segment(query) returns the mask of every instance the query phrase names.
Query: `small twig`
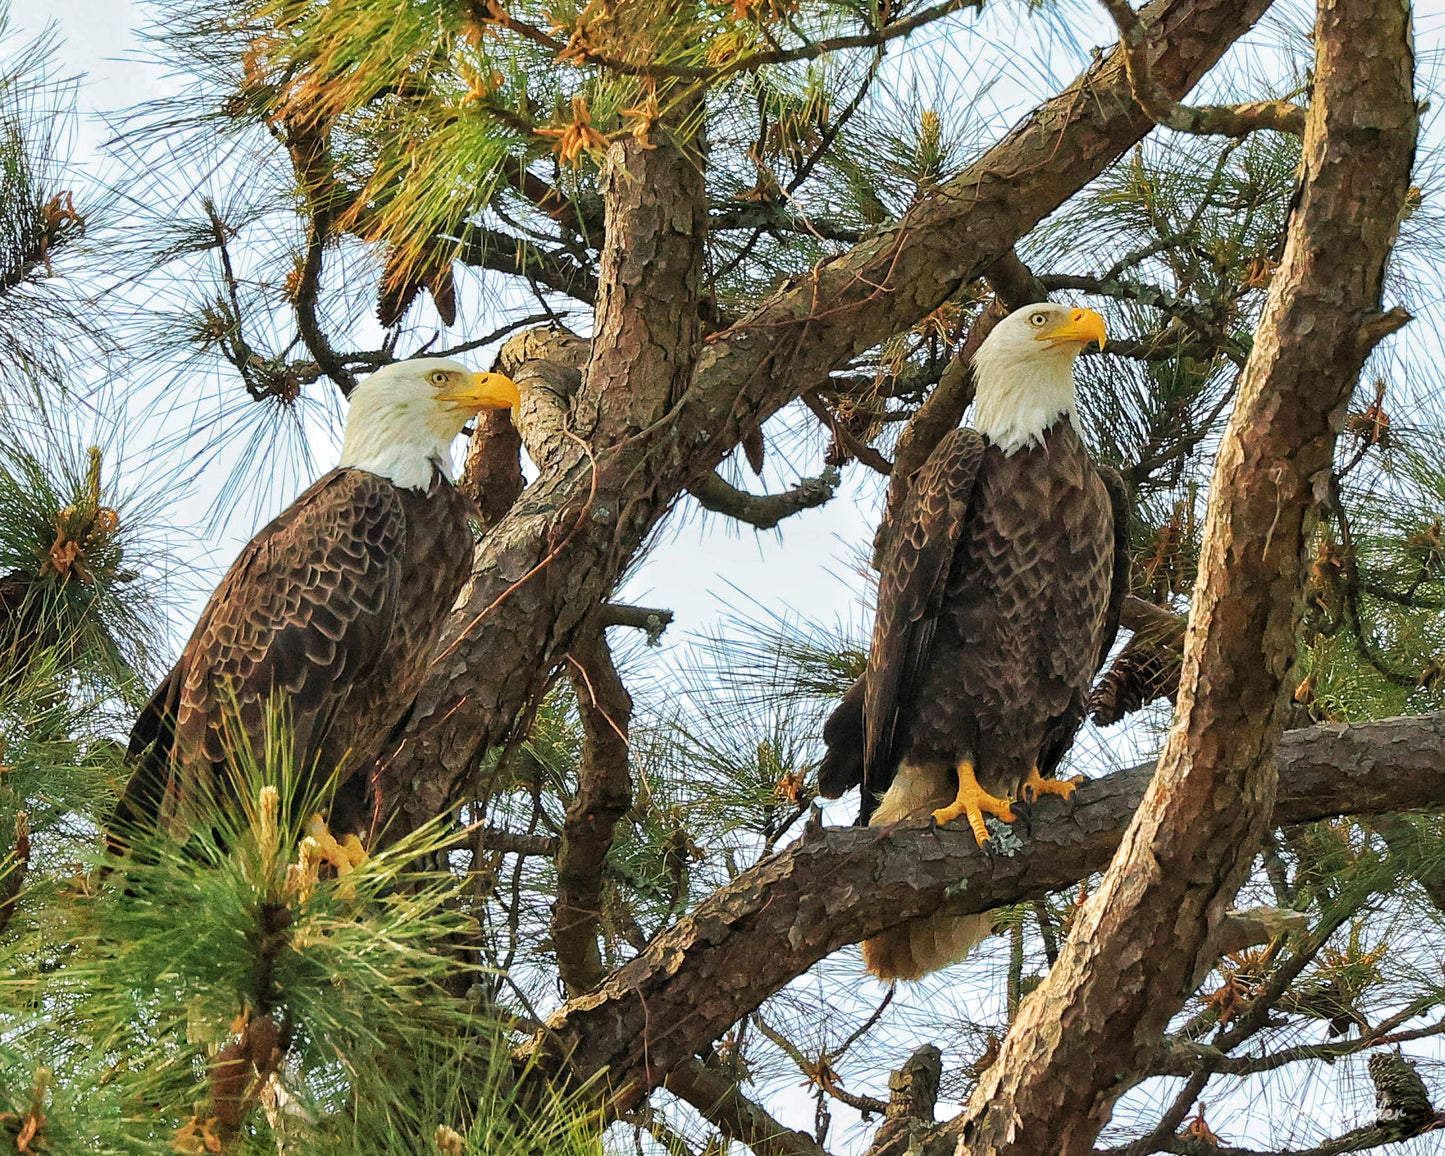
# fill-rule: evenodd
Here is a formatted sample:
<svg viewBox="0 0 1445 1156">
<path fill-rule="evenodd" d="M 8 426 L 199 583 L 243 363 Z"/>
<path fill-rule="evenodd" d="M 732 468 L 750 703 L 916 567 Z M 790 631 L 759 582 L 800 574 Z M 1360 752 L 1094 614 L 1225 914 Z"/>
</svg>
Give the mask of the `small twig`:
<svg viewBox="0 0 1445 1156">
<path fill-rule="evenodd" d="M 828 408 L 814 390 L 802 394 L 802 400 L 821 422 L 826 425 L 838 440 L 856 460 L 885 476 L 892 474 L 892 464 L 871 446 L 858 440 Z"/>
</svg>

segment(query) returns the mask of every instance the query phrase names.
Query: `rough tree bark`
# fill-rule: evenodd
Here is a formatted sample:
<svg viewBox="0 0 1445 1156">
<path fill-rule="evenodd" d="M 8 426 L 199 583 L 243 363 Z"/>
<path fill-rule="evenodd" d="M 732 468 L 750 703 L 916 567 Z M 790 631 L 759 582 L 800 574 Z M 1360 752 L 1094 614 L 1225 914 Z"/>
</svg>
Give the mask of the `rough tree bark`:
<svg viewBox="0 0 1445 1156">
<path fill-rule="evenodd" d="M 568 648 L 577 626 L 614 585 L 641 542 L 688 484 L 717 465 L 748 431 L 792 398 L 823 383 L 829 370 L 913 324 L 1000 258 L 1019 238 L 1139 140 L 1151 126 L 1130 95 L 1121 56 L 1115 50 L 1027 118 L 964 173 L 915 205 L 901 221 L 784 289 L 738 324 L 706 339 L 692 368 L 683 313 L 697 307 L 698 252 L 707 226 L 698 160 L 684 161 L 680 150 L 614 145 L 624 173 L 606 189 L 610 259 L 604 266 L 589 386 L 529 436 L 534 401 L 524 400 L 519 424 L 542 474 L 482 542 L 475 581 L 450 625 L 404 737 L 382 760 L 377 780 L 397 832 L 447 810 L 486 751 L 501 742 Z M 1154 76 L 1164 91 L 1182 96 L 1263 12 L 1269 0 L 1160 0 L 1143 12 Z M 630 325 L 608 319 L 636 314 Z"/>
<path fill-rule="evenodd" d="M 673 1068 L 713 1042 L 746 1013 L 825 956 L 897 923 L 943 910 L 958 914 L 978 913 L 1066 889 L 1108 865 L 1155 772 L 1153 764 L 1083 783 L 1068 804 L 1048 798 L 1035 805 L 1030 835 L 1013 854 L 982 854 L 967 830 L 820 828 L 750 869 L 655 939 L 639 956 L 607 977 L 602 985 L 559 1010 L 529 1048 L 540 1072 L 552 1077 L 606 1072 L 618 1110 L 625 1110 Z M 1347 727 L 1324 725 L 1286 733 L 1278 752 L 1282 786 L 1271 819 L 1274 824 L 1304 823 L 1339 815 L 1369 815 L 1445 807 L 1445 712 Z"/>
<path fill-rule="evenodd" d="M 1398 0 L 1320 0 L 1315 30 L 1316 70 L 1304 147 L 1301 195 L 1216 466 L 1188 632 L 1176 716 L 1153 781 L 1102 884 L 1079 914 L 1065 948 L 1043 984 L 1025 1000 L 996 1061 L 936 1149 L 985 1156 L 1087 1153 L 1120 1093 L 1147 1064 L 1168 1021 L 1213 963 L 1221 919 L 1248 869 L 1271 814 L 1276 782 L 1274 751 L 1285 717 L 1309 540 L 1330 485 L 1334 445 L 1360 366 L 1377 341 L 1408 318 L 1379 312 L 1384 272 L 1408 189 L 1417 129 L 1408 5 Z"/>
</svg>

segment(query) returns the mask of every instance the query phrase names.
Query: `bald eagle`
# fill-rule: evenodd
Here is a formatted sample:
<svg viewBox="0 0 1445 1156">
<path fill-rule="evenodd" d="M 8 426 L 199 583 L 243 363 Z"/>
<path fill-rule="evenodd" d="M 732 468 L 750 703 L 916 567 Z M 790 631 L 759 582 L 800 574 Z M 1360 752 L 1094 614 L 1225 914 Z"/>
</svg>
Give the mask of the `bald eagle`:
<svg viewBox="0 0 1445 1156">
<path fill-rule="evenodd" d="M 941 824 L 965 818 L 981 846 L 989 839 L 984 815 L 1013 822 L 1011 801 L 1048 792 L 1068 797 L 1075 785 L 1053 778 L 1084 715 L 1090 687 L 1115 638 L 1128 582 L 1128 503 L 1119 475 L 1091 465 L 1078 435 L 1072 365 L 1086 344 L 1105 341 L 1104 320 L 1091 310 L 1036 303 L 1012 313 L 998 324 L 975 354 L 974 429 L 955 429 L 943 438 L 920 470 L 895 520 L 881 560 L 877 616 L 867 668 L 824 725 L 825 757 L 818 767 L 820 792 L 834 798 L 855 784 L 862 787 L 861 824 L 882 825 L 932 817 Z M 881 979 L 913 979 L 959 959 L 989 930 L 987 915 L 913 920 L 863 943 L 865 963 Z"/>
<path fill-rule="evenodd" d="M 250 540 L 212 595 L 177 663 L 155 691 L 133 727 L 128 754 L 134 770 L 108 825 L 115 847 L 123 847 L 126 834 L 148 826 L 184 838 L 208 802 L 235 796 L 228 753 L 238 727 L 260 757 L 268 705 L 279 700 L 294 731 L 294 766 L 305 776 L 337 774 L 339 786 L 330 821 L 339 831 L 358 831 L 364 816 L 365 783 L 349 780 L 401 720 L 416 693 L 445 617 L 470 573 L 473 547 L 468 518 L 471 505 L 449 481 L 450 448 L 466 421 L 484 409 L 513 407 L 519 400 L 517 385 L 503 375 L 471 372 L 453 360 L 427 357 L 384 366 L 352 391 L 340 462 Z"/>
</svg>

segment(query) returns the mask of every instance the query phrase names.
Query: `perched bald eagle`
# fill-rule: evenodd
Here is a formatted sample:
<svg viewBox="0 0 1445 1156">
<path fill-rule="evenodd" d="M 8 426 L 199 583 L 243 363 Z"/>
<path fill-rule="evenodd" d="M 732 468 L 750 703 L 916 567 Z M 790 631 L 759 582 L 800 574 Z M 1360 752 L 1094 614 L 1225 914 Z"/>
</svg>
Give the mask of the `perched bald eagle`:
<svg viewBox="0 0 1445 1156">
<path fill-rule="evenodd" d="M 1085 345 L 1105 340 L 1103 319 L 1090 310 L 1035 303 L 1002 319 L 975 354 L 974 429 L 956 429 L 943 438 L 917 475 L 897 515 L 882 557 L 877 615 L 868 666 L 823 727 L 828 750 L 819 768 L 820 792 L 836 798 L 853 785 L 862 785 L 861 824 L 882 825 L 932 817 L 941 824 L 965 817 L 981 846 L 988 838 L 984 814 L 1013 822 L 1012 800 L 1047 792 L 1068 796 L 1074 787 L 1053 777 L 1085 713 L 1090 686 L 1115 637 L 1128 582 L 1127 500 L 1117 472 L 1092 466 L 1078 435 L 1072 364 Z M 988 916 L 921 918 L 864 942 L 865 962 L 880 979 L 913 979 L 959 959 L 988 931 Z"/>
<path fill-rule="evenodd" d="M 452 359 L 424 358 L 386 365 L 352 391 L 340 462 L 248 543 L 211 597 L 183 653 L 142 711 L 131 733 L 128 756 L 135 769 L 108 826 L 119 844 L 138 827 L 155 827 L 183 838 L 208 800 L 235 796 L 226 753 L 237 722 L 259 756 L 269 701 L 280 701 L 294 730 L 294 764 L 303 775 L 339 775 L 331 826 L 356 832 L 363 820 L 365 783 L 345 780 L 372 755 L 408 711 L 445 618 L 470 573 L 473 551 L 468 502 L 449 481 L 450 447 L 467 420 L 485 408 L 511 408 L 520 398 L 515 383 L 499 374 L 473 373 Z"/>
</svg>

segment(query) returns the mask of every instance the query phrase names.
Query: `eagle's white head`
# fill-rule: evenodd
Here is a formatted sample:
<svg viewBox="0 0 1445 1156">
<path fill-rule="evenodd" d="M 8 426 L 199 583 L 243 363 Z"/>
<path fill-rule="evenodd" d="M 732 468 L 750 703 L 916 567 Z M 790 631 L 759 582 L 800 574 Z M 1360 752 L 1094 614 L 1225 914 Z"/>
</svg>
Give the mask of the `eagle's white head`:
<svg viewBox="0 0 1445 1156">
<path fill-rule="evenodd" d="M 1094 340 L 1103 348 L 1106 336 L 1103 318 L 1092 310 L 1041 302 L 1018 309 L 999 322 L 980 346 L 973 359 L 976 388 L 972 426 L 1007 455 L 1041 440 L 1045 431 L 1062 416 L 1077 422 L 1072 364 L 1080 351 Z"/>
<path fill-rule="evenodd" d="M 387 478 L 403 488 L 428 488 L 436 464 L 449 473 L 451 445 L 468 420 L 486 408 L 514 408 L 520 401 L 518 387 L 511 379 L 496 373 L 474 373 L 456 361 L 443 358 L 419 358 L 386 365 L 359 383 L 352 392 L 339 467 L 365 470 Z"/>
</svg>

